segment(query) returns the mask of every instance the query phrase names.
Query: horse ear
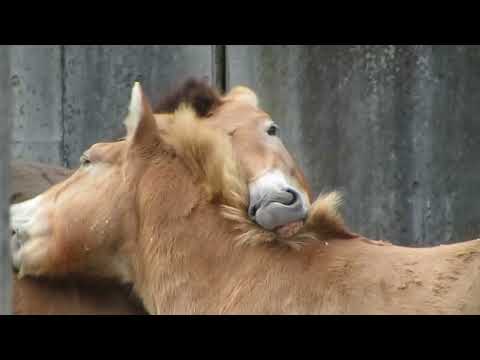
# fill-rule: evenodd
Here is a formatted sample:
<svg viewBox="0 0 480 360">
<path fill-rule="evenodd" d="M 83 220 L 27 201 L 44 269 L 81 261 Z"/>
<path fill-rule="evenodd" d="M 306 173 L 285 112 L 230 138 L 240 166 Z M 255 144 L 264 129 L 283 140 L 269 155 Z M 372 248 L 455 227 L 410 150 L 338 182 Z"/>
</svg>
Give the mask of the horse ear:
<svg viewBox="0 0 480 360">
<path fill-rule="evenodd" d="M 158 130 L 151 106 L 148 100 L 144 94 L 140 85 L 137 81 L 133 87 L 129 107 L 129 112 L 127 117 L 125 120 L 125 124 L 127 131 L 127 138 L 132 138 L 134 143 L 144 143 L 150 141 L 158 141 Z"/>
<path fill-rule="evenodd" d="M 240 101 L 245 102 L 255 107 L 258 107 L 258 99 L 256 94 L 250 89 L 246 87 L 242 86 L 235 86 L 227 95 L 226 93 L 225 99 L 228 100 Z"/>
</svg>

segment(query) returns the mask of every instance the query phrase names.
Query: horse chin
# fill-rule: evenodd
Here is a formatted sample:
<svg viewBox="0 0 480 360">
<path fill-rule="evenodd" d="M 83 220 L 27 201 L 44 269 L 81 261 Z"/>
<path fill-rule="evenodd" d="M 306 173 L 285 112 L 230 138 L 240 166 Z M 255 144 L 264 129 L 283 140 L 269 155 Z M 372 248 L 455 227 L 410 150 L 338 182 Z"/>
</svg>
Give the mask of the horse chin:
<svg viewBox="0 0 480 360">
<path fill-rule="evenodd" d="M 274 231 L 279 237 L 284 238 L 289 238 L 295 235 L 301 230 L 304 225 L 304 221 L 302 220 L 297 220 L 299 221 L 294 221 L 284 225 L 277 227 Z"/>
</svg>

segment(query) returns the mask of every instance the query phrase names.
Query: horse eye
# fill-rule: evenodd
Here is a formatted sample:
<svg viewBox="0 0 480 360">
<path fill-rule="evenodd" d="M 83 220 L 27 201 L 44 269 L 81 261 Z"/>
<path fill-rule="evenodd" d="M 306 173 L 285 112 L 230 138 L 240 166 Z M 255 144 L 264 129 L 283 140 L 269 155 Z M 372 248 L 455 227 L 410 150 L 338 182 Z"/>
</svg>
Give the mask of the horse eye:
<svg viewBox="0 0 480 360">
<path fill-rule="evenodd" d="M 91 162 L 86 155 L 82 155 L 80 158 L 80 165 L 82 166 L 86 166 L 90 164 L 91 164 Z"/>
<path fill-rule="evenodd" d="M 267 133 L 267 134 L 271 136 L 275 136 L 277 134 L 278 126 L 274 125 L 272 125 L 268 128 Z"/>
</svg>

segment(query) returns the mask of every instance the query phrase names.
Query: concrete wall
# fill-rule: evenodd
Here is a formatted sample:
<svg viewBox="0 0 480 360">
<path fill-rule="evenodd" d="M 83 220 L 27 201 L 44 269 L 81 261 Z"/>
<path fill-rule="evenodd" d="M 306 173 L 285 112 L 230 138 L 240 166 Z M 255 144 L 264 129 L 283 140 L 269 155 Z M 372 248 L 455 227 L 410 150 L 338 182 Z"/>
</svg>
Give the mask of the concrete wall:
<svg viewBox="0 0 480 360">
<path fill-rule="evenodd" d="M 8 54 L 10 61 L 10 88 L 12 93 L 10 119 L 13 126 L 12 133 L 12 157 L 57 164 L 62 164 L 62 83 L 61 50 L 59 46 L 8 46 Z"/>
<path fill-rule="evenodd" d="M 480 121 L 476 118 L 480 108 L 480 46 L 381 45 L 253 46 L 226 46 L 226 52 L 222 46 L 66 46 L 11 46 L 8 50 L 10 60 L 11 118 L 13 122 L 12 152 L 14 157 L 75 167 L 81 154 L 92 143 L 120 135 L 121 123 L 126 112 L 130 86 L 135 79 L 141 79 L 149 95 L 154 99 L 177 81 L 189 75 L 206 76 L 213 82 L 228 86 L 246 84 L 256 90 L 263 106 L 281 126 L 281 135 L 287 146 L 304 168 L 317 193 L 323 190 L 339 189 L 345 192 L 344 214 L 351 229 L 370 237 L 388 239 L 396 243 L 419 246 L 460 241 L 480 237 L 480 203 L 474 200 L 479 194 L 480 167 L 476 160 L 480 147 Z"/>
<path fill-rule="evenodd" d="M 8 242 L 9 219 L 8 212 L 9 177 L 10 135 L 10 128 L 8 116 L 10 100 L 8 84 L 8 69 L 9 65 L 8 50 L 7 46 L 0 46 L 0 59 L 4 59 L 0 63 L 0 159 L 0 315 L 11 314 L 12 308 L 12 301 L 11 266 Z"/>
<path fill-rule="evenodd" d="M 253 87 L 258 93 L 264 107 L 281 126 L 285 143 L 302 164 L 317 193 L 325 189 L 342 189 L 346 196 L 344 212 L 351 229 L 373 238 L 381 238 L 407 245 L 427 245 L 460 241 L 480 237 L 480 202 L 474 200 L 480 196 L 480 166 L 478 159 L 480 148 L 480 46 L 430 46 L 424 45 L 386 46 L 367 46 L 321 45 L 317 46 L 229 46 L 227 50 L 227 80 L 229 85 L 242 83 Z"/>
<path fill-rule="evenodd" d="M 189 74 L 212 79 L 213 58 L 211 46 L 65 46 L 64 83 L 64 96 L 63 100 L 64 116 L 64 163 L 69 166 L 77 164 L 80 156 L 87 147 L 101 140 L 124 135 L 123 120 L 126 115 L 132 85 L 135 80 L 141 80 L 142 86 L 149 97 L 154 102 L 178 81 Z"/>
<path fill-rule="evenodd" d="M 123 135 L 122 121 L 127 112 L 129 95 L 134 80 L 141 80 L 144 89 L 154 102 L 162 93 L 189 74 L 207 78 L 213 82 L 214 58 L 212 45 L 193 46 L 142 46 L 138 45 L 126 46 L 83 46 L 73 45 L 37 46 L 9 46 L 8 50 L 11 60 L 10 73 L 10 82 L 13 93 L 12 103 L 13 111 L 11 115 L 14 119 L 12 146 L 13 157 L 67 166 L 76 166 L 83 151 L 96 142 L 118 136 Z"/>
</svg>

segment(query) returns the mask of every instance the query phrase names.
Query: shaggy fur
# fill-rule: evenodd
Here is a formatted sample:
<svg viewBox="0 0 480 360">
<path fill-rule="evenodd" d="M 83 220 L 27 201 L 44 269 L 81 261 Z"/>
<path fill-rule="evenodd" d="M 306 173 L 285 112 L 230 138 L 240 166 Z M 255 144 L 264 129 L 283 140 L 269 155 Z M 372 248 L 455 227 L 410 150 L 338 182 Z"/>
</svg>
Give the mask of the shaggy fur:
<svg viewBox="0 0 480 360">
<path fill-rule="evenodd" d="M 341 216 L 338 211 L 338 207 L 341 201 L 341 197 L 339 193 L 335 192 L 325 194 L 321 194 L 312 205 L 304 226 L 299 232 L 292 236 L 287 238 L 279 236 L 276 232 L 267 230 L 262 228 L 252 221 L 248 216 L 245 199 L 237 195 L 237 206 L 222 205 L 222 215 L 227 219 L 234 223 L 234 228 L 238 231 L 238 235 L 236 239 L 237 244 L 253 246 L 264 244 L 277 244 L 280 246 L 285 245 L 295 250 L 299 250 L 310 241 L 327 241 L 332 238 L 351 239 L 358 237 L 358 235 L 352 233 L 347 229 Z"/>
<path fill-rule="evenodd" d="M 201 121 L 193 108 L 186 104 L 182 104 L 173 114 L 169 121 L 167 130 L 163 137 L 165 142 L 171 145 L 176 155 L 184 161 L 191 173 L 205 188 L 211 201 L 233 205 L 237 205 L 238 197 L 245 199 L 248 193 L 246 182 L 234 157 L 231 144 L 227 136 L 220 131 L 210 127 Z"/>
</svg>

